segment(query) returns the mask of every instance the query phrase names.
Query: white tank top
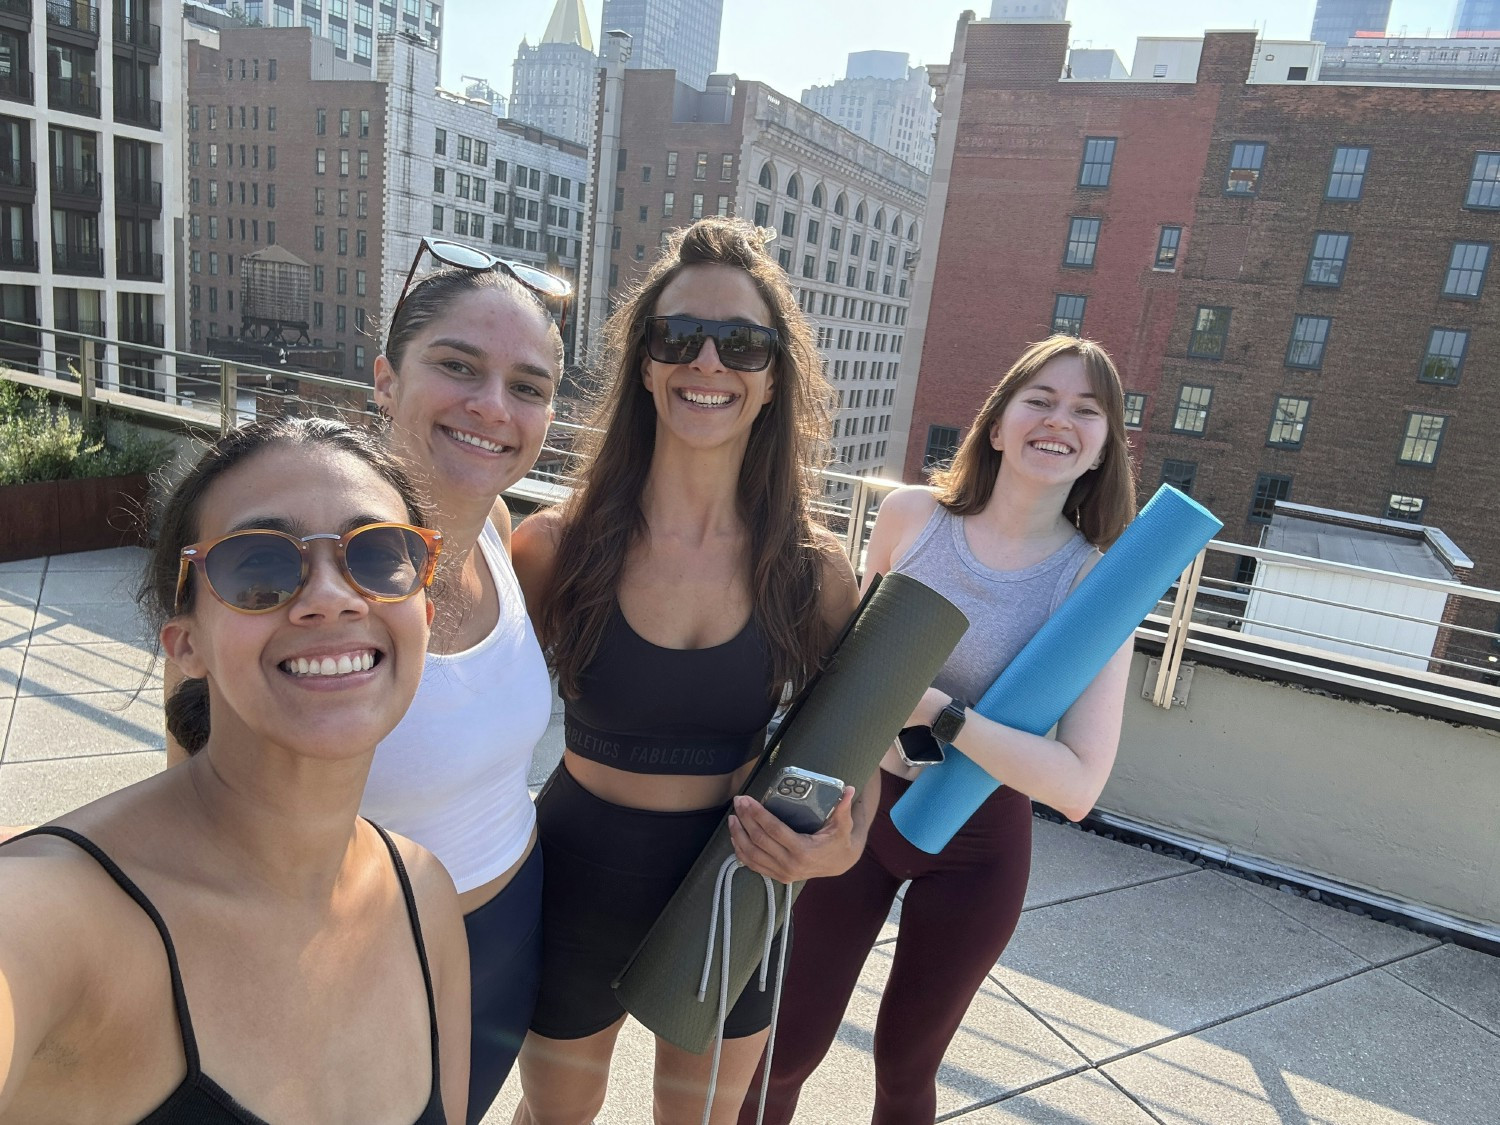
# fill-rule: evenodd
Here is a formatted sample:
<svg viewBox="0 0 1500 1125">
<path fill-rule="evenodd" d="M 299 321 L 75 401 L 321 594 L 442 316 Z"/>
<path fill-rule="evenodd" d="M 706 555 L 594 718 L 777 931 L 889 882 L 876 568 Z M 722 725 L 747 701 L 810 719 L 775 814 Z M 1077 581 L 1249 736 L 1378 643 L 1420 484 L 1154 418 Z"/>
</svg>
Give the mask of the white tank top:
<svg viewBox="0 0 1500 1125">
<path fill-rule="evenodd" d="M 527 780 L 533 750 L 550 721 L 552 693 L 548 672 L 509 558 L 495 528 L 487 522 L 476 545 L 497 589 L 500 613 L 494 630 L 474 647 L 453 654 L 428 654 L 419 688 L 407 715 L 377 747 L 360 810 L 365 817 L 426 847 L 444 864 L 461 894 L 502 875 L 523 853 L 536 819 Z"/>
</svg>

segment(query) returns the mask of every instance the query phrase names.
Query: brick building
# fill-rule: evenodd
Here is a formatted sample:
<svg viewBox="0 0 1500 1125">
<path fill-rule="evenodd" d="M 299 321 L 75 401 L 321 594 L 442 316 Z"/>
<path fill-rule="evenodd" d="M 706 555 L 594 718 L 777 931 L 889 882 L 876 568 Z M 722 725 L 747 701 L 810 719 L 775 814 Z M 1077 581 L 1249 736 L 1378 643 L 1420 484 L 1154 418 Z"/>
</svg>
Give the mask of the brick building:
<svg viewBox="0 0 1500 1125">
<path fill-rule="evenodd" d="M 580 322 L 584 352 L 617 295 L 646 275 L 667 233 L 704 215 L 740 215 L 779 233 L 773 249 L 813 323 L 839 401 L 832 441 L 836 471 L 875 476 L 886 474 L 893 410 L 903 359 L 912 272 L 925 214 L 928 178 L 915 167 L 761 83 L 715 74 L 701 93 L 677 81 L 672 71 L 625 70 L 609 53 L 616 40 L 608 43 L 595 172 L 597 189 Z M 611 82 L 619 83 L 620 96 L 610 97 Z"/>
<path fill-rule="evenodd" d="M 243 306 L 244 257 L 273 247 L 308 266 L 309 290 L 306 308 L 286 308 L 281 338 L 294 345 L 302 336 L 291 324 L 303 320 L 310 345 L 336 350 L 340 359 L 324 368 L 356 380 L 370 380 L 376 347 L 369 334 L 379 307 L 385 216 L 386 87 L 371 78 L 369 67 L 335 58 L 334 43 L 306 28 L 191 27 L 188 47 L 187 159 L 189 242 L 188 290 L 191 351 L 250 350 L 278 334 L 263 322 L 267 311 Z"/>
<path fill-rule="evenodd" d="M 1209 33 L 1192 81 L 1060 81 L 1069 31 L 1067 24 L 962 24 L 947 82 L 935 182 L 946 182 L 946 198 L 932 200 L 943 227 L 929 233 L 930 302 L 913 310 L 912 343 L 921 363 L 904 454 L 905 477 L 918 480 L 926 460 L 947 456 L 998 373 L 1027 345 L 1055 328 L 1097 338 L 1117 357 L 1125 381 L 1144 498 L 1164 479 L 1186 488 L 1225 521 L 1224 538 L 1256 543 L 1276 499 L 1437 525 L 1474 559 L 1476 584 L 1500 587 L 1500 529 L 1475 500 L 1500 486 L 1490 429 L 1500 413 L 1500 389 L 1483 375 L 1500 352 L 1500 320 L 1487 270 L 1500 227 L 1500 90 L 1314 84 L 1254 75 L 1255 33 Z"/>
</svg>

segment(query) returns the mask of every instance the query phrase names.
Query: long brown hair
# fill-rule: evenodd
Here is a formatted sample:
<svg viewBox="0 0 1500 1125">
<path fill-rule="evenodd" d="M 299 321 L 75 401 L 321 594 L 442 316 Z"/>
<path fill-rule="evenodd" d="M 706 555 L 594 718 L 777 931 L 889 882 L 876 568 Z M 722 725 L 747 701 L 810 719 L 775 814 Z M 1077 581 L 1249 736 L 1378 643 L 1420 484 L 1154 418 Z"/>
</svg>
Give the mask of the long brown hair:
<svg viewBox="0 0 1500 1125">
<path fill-rule="evenodd" d="M 990 502 L 1004 455 L 993 447 L 989 433 L 1015 395 L 1035 378 L 1047 363 L 1058 357 L 1077 356 L 1082 360 L 1092 390 L 1108 422 L 1108 434 L 1099 467 L 1085 472 L 1072 486 L 1062 512 L 1091 544 L 1103 550 L 1113 543 L 1135 515 L 1135 485 L 1124 422 L 1123 392 L 1120 377 L 1108 353 L 1097 342 L 1064 335 L 1055 335 L 1029 346 L 991 391 L 949 467 L 931 474 L 939 503 L 958 516 L 977 514 Z"/>
<path fill-rule="evenodd" d="M 816 534 L 810 510 L 827 434 L 832 390 L 823 375 L 812 329 L 797 305 L 783 272 L 764 247 L 770 234 L 743 220 L 713 217 L 674 233 L 642 284 L 626 300 L 605 325 L 605 379 L 579 450 L 582 465 L 579 484 L 565 508 L 552 589 L 540 615 L 540 631 L 564 696 L 577 697 L 580 673 L 593 660 L 613 609 L 628 550 L 647 532 L 641 499 L 655 449 L 656 407 L 642 380 L 645 323 L 666 286 L 686 267 L 711 264 L 744 270 L 768 308 L 781 338 L 773 369 L 774 392 L 753 423 L 739 474 L 738 504 L 749 533 L 753 616 L 772 655 L 771 695 L 779 696 L 786 683 L 798 689 L 814 671 L 830 639 L 819 605 L 823 557 L 832 547 Z"/>
</svg>

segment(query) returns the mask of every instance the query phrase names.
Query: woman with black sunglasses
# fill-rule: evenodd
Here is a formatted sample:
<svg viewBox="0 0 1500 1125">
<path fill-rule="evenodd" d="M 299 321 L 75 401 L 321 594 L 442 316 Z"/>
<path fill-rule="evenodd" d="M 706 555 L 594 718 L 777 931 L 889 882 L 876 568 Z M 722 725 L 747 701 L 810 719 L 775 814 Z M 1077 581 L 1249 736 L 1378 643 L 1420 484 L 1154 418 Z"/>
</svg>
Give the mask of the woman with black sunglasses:
<svg viewBox="0 0 1500 1125">
<path fill-rule="evenodd" d="M 74 1122 L 227 1125 L 285 1121 L 454 1125 L 464 1120 L 468 1028 L 466 948 L 453 883 L 430 853 L 357 817 L 374 746 L 402 718 L 421 676 L 433 606 L 426 594 L 442 537 L 426 528 L 408 476 L 375 443 L 338 422 L 282 419 L 229 433 L 206 452 L 165 503 L 140 595 L 168 655 L 201 689 L 177 698 L 168 715 L 174 735 L 200 749 L 195 759 L 92 803 L 0 847 L 0 1123 Z"/>
<path fill-rule="evenodd" d="M 423 239 L 391 316 L 382 355 L 375 362 L 374 389 L 388 445 L 422 487 L 445 538 L 441 612 L 434 625 L 425 673 L 409 712 L 378 748 L 362 804 L 363 813 L 429 848 L 446 865 L 460 892 L 472 968 L 469 1122 L 482 1119 L 513 1065 L 530 1020 L 539 978 L 542 865 L 527 778 L 534 749 L 550 721 L 552 691 L 509 557 L 511 519 L 500 494 L 531 470 L 547 434 L 563 358 L 561 337 L 543 300 L 563 298 L 572 290 L 562 278 L 452 242 Z M 430 255 L 440 268 L 419 277 L 417 268 Z"/>
<path fill-rule="evenodd" d="M 757 761 L 768 720 L 788 687 L 800 687 L 820 664 L 855 605 L 855 583 L 839 546 L 810 516 L 830 397 L 810 328 L 759 230 L 741 220 L 711 218 L 675 234 L 641 286 L 606 325 L 611 357 L 578 487 L 565 507 L 531 517 L 516 530 L 516 566 L 565 701 L 565 758 L 538 798 L 538 820 L 548 868 L 543 917 L 545 943 L 541 995 L 520 1063 L 524 1099 L 516 1120 L 534 1125 L 591 1122 L 603 1102 L 613 1046 L 625 1016 L 610 986 L 723 818 Z M 852 786 L 821 832 L 800 837 L 751 800 L 735 798 L 730 833 L 745 865 L 783 882 L 837 874 L 852 864 L 862 844 L 867 804 L 854 808 Z M 772 993 L 748 989 L 730 1013 L 710 1121 L 731 1122 L 767 1034 Z M 657 1040 L 655 1108 L 659 1123 L 703 1120 L 712 1060 Z"/>
</svg>

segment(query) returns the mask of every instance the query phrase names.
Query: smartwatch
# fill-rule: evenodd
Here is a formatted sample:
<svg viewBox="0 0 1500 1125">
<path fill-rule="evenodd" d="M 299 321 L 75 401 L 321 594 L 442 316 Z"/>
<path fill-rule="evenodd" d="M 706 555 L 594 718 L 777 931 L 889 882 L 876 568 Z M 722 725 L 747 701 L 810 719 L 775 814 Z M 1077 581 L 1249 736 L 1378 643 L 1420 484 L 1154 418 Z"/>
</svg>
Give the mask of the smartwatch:
<svg viewBox="0 0 1500 1125">
<path fill-rule="evenodd" d="M 942 744 L 951 745 L 958 736 L 965 723 L 965 704 L 954 699 L 940 712 L 931 725 L 933 737 Z"/>
</svg>

